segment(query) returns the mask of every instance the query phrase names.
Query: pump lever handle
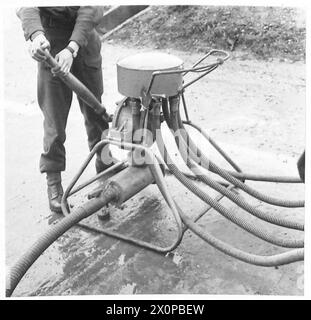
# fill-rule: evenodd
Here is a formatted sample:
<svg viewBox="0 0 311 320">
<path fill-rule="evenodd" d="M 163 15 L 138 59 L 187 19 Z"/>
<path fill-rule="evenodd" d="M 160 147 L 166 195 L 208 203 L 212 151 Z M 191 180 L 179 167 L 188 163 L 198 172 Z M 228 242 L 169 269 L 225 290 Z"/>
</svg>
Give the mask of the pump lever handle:
<svg viewBox="0 0 311 320">
<path fill-rule="evenodd" d="M 60 74 L 56 74 L 72 91 L 76 93 L 79 98 L 80 98 L 91 108 L 98 114 L 102 116 L 105 121 L 110 122 L 112 121 L 112 116 L 107 113 L 106 108 L 102 105 L 91 91 L 79 80 L 70 72 L 66 75 Z M 45 62 L 52 68 L 59 68 L 59 63 L 55 60 L 47 49 L 44 50 L 46 58 Z"/>
</svg>

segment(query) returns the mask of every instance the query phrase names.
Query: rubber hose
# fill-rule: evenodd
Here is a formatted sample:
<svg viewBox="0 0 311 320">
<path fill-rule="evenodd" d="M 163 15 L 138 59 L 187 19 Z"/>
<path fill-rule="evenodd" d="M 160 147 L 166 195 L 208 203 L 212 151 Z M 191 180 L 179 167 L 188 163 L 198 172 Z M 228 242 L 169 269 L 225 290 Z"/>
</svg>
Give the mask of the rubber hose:
<svg viewBox="0 0 311 320">
<path fill-rule="evenodd" d="M 299 177 L 283 176 L 277 176 L 263 175 L 247 173 L 241 172 L 243 173 L 231 171 L 227 171 L 228 173 L 237 178 L 243 180 L 247 180 L 264 182 L 283 183 L 303 183 L 303 182 Z"/>
<path fill-rule="evenodd" d="M 37 240 L 18 260 L 10 269 L 7 278 L 7 283 L 6 296 L 10 297 L 18 284 L 27 271 L 31 266 L 46 249 L 70 228 L 100 209 L 116 197 L 116 191 L 113 189 L 108 189 L 99 200 L 99 198 L 90 200 L 82 206 L 78 207 L 74 212 L 67 216 L 47 230 L 45 233 L 40 236 Z"/>
<path fill-rule="evenodd" d="M 197 181 L 201 182 L 199 177 L 196 176 L 192 174 L 187 173 L 181 170 L 182 173 L 188 178 L 194 181 Z M 230 184 L 222 181 L 217 181 L 217 183 L 219 183 L 221 185 L 225 187 L 229 187 Z M 165 174 L 172 175 L 172 174 L 168 168 L 167 170 L 166 166 L 164 170 Z"/>
<path fill-rule="evenodd" d="M 268 267 L 269 266 L 278 266 L 300 261 L 304 259 L 304 249 L 293 250 L 283 253 L 275 255 L 269 256 L 265 256 L 253 255 L 233 247 L 229 245 L 207 233 L 204 233 L 200 227 L 198 226 L 185 215 L 176 202 L 175 201 L 176 206 L 183 221 L 185 225 L 206 242 L 217 249 L 237 259 L 245 262 L 250 264 Z M 162 139 L 162 144 L 165 148 L 165 146 Z M 163 160 L 167 159 L 162 155 Z M 164 149 L 163 151 L 167 155 Z M 160 134 L 162 132 L 158 131 Z"/>
<path fill-rule="evenodd" d="M 267 267 L 278 266 L 304 260 L 304 249 L 298 249 L 270 256 L 264 256 L 256 255 L 245 252 L 230 245 L 224 242 L 205 232 L 197 225 L 186 216 L 176 202 L 175 203 L 184 224 L 193 232 L 206 242 L 212 246 L 220 251 L 233 257 L 244 262 L 254 265 L 262 266 Z M 168 150 L 164 149 L 165 156 L 168 155 L 167 151 Z M 162 139 L 161 134 L 157 137 Z M 166 159 L 162 154 L 162 158 L 165 160 Z"/>
<path fill-rule="evenodd" d="M 208 186 L 221 193 L 240 207 L 248 212 L 254 216 L 262 220 L 270 223 L 276 225 L 283 227 L 297 230 L 304 231 L 304 224 L 294 221 L 289 220 L 269 214 L 263 211 L 258 209 L 250 204 L 233 192 L 224 187 L 215 181 L 204 175 L 202 171 L 200 171 L 199 167 L 194 164 L 190 162 L 189 167 L 191 170 L 191 166 L 196 166 L 193 172 L 197 173 L 200 180 L 207 184 Z"/>
<path fill-rule="evenodd" d="M 282 183 L 303 183 L 303 182 L 299 177 L 285 176 L 279 176 L 263 175 L 232 171 L 224 170 L 226 171 L 233 176 L 241 180 L 247 180 L 267 182 Z M 202 128 L 195 124 L 191 122 L 187 121 L 182 121 L 182 123 L 191 126 L 201 133 L 206 140 L 211 143 L 211 144 L 217 151 L 221 153 L 221 155 L 226 156 L 225 159 L 232 165 L 233 161 L 221 148 Z"/>
<path fill-rule="evenodd" d="M 187 159 L 183 159 L 191 171 L 202 181 L 215 190 L 221 193 L 227 197 L 236 204 L 254 216 L 260 219 L 273 224 L 284 227 L 298 230 L 303 231 L 304 229 L 304 224 L 294 221 L 288 220 L 283 218 L 270 215 L 256 208 L 248 203 L 243 199 L 241 199 L 238 195 L 219 184 L 215 180 L 211 179 L 205 175 L 200 170 L 198 166 L 195 166 L 193 162 L 187 157 Z M 171 117 L 168 124 L 173 131 L 178 133 L 180 132 L 177 120 L 174 113 Z M 178 138 L 175 134 L 175 139 L 177 144 L 180 150 L 180 143 L 186 144 L 181 136 L 179 135 L 180 140 L 178 142 Z M 191 158 L 195 157 L 192 153 L 192 151 L 188 150 Z"/>
<path fill-rule="evenodd" d="M 292 250 L 282 253 L 274 255 L 268 256 L 263 256 L 251 254 L 236 248 L 216 238 L 210 234 L 204 231 L 196 224 L 190 219 L 180 210 L 180 215 L 184 224 L 193 232 L 202 239 L 208 243 L 215 248 L 224 253 L 244 262 L 254 265 L 266 267 L 272 267 L 279 266 L 295 262 L 304 260 L 304 249 L 300 249 Z"/>
<path fill-rule="evenodd" d="M 234 169 L 240 173 L 242 172 L 241 168 L 237 165 L 229 155 L 205 132 L 199 127 L 192 123 L 190 122 L 184 121 L 182 122 L 193 127 L 198 130 L 201 134 L 221 155 Z"/>
<path fill-rule="evenodd" d="M 300 240 L 283 239 L 279 239 L 270 234 L 239 217 L 233 214 L 218 202 L 216 201 L 192 182 L 191 180 L 184 176 L 174 164 L 168 153 L 166 148 L 164 144 L 163 137 L 159 131 L 157 142 L 163 144 L 159 148 L 163 159 L 168 167 L 174 175 L 187 189 L 191 191 L 196 195 L 203 201 L 210 205 L 222 215 L 229 220 L 234 223 L 238 226 L 257 237 L 265 241 L 281 247 L 297 248 L 301 248 L 304 246 L 304 242 Z"/>
<path fill-rule="evenodd" d="M 245 192 L 251 195 L 257 199 L 270 204 L 283 207 L 289 207 L 293 208 L 300 207 L 304 207 L 304 200 L 293 201 L 275 198 L 264 194 L 248 186 L 236 178 L 231 175 L 231 174 L 224 170 L 219 167 L 205 156 L 198 147 L 197 148 L 184 127 L 180 118 L 179 113 L 177 113 L 177 118 L 178 116 L 181 124 L 180 128 L 182 129 L 181 132 L 184 133 L 186 137 L 183 139 L 188 142 L 187 145 L 192 152 L 197 153 L 199 158 L 203 160 L 201 164 L 197 162 L 197 159 L 193 159 L 194 161 L 206 169 L 215 173 L 216 173 L 226 180 L 233 184 Z"/>
</svg>

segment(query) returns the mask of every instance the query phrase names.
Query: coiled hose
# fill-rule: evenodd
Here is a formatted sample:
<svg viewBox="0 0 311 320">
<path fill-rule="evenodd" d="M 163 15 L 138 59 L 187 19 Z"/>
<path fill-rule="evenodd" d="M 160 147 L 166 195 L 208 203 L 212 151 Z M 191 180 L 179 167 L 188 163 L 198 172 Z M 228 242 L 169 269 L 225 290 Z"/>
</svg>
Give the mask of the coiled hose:
<svg viewBox="0 0 311 320">
<path fill-rule="evenodd" d="M 198 175 L 199 179 L 212 188 L 217 191 L 221 193 L 240 207 L 248 212 L 254 216 L 262 220 L 278 226 L 284 227 L 297 230 L 304 231 L 304 224 L 296 221 L 294 221 L 273 215 L 271 215 L 251 205 L 235 193 L 229 190 L 207 176 L 203 174 L 203 172 L 189 159 L 188 165 L 190 169 Z"/>
<path fill-rule="evenodd" d="M 257 199 L 270 204 L 283 207 L 288 207 L 293 208 L 300 207 L 304 207 L 304 200 L 300 200 L 294 201 L 275 198 L 264 194 L 248 186 L 238 179 L 234 177 L 229 173 L 219 167 L 205 156 L 201 151 L 194 143 L 186 130 L 183 125 L 178 111 L 171 112 L 176 114 L 179 124 L 180 132 L 185 135 L 184 139 L 187 143 L 188 148 L 202 160 L 202 163 L 198 162 L 196 157 L 192 159 L 204 168 L 217 174 L 245 192 L 251 195 Z"/>
<path fill-rule="evenodd" d="M 238 226 L 257 237 L 265 241 L 281 247 L 297 248 L 301 248 L 305 245 L 303 240 L 281 239 L 277 238 L 273 235 L 269 234 L 264 230 L 258 227 L 235 215 L 222 205 L 211 197 L 181 173 L 168 154 L 161 133 L 159 133 L 157 139 L 161 146 L 159 146 L 160 151 L 161 149 L 163 159 L 168 167 L 174 175 L 187 189 L 191 191 L 203 201 L 210 205 L 222 215 L 227 219 L 234 223 Z"/>
<path fill-rule="evenodd" d="M 176 204 L 184 224 L 191 230 L 201 238 L 217 249 L 237 259 L 254 265 L 265 266 L 277 266 L 303 260 L 304 258 L 304 249 L 298 249 L 270 256 L 261 256 L 247 253 L 228 244 L 214 237 L 208 233 L 204 232 L 201 228 L 188 218 Z M 190 190 L 189 186 L 194 185 L 191 181 L 178 172 L 178 168 L 173 163 L 172 159 L 170 158 L 166 148 L 160 130 L 157 136 L 157 141 L 163 160 L 178 180 L 185 184 L 186 187 Z M 208 202 L 212 207 L 216 207 L 216 204 L 214 200 L 208 196 L 204 197 L 203 201 L 208 200 Z M 266 237 L 263 232 L 260 236 Z"/>
<path fill-rule="evenodd" d="M 298 230 L 303 231 L 304 229 L 304 224 L 279 217 L 274 216 L 256 208 L 248 203 L 243 199 L 233 192 L 229 190 L 221 185 L 216 181 L 204 175 L 202 171 L 187 157 L 183 157 L 183 153 L 181 153 L 182 158 L 192 172 L 202 181 L 210 187 L 224 195 L 236 204 L 254 216 L 260 219 L 273 224 L 284 227 Z M 175 112 L 171 114 L 170 118 L 167 117 L 167 109 L 165 112 L 165 117 L 169 127 L 175 132 L 175 140 L 178 145 L 179 149 L 186 144 L 182 137 L 180 133 L 182 132 L 178 125 L 178 120 Z M 189 147 L 187 150 L 191 158 L 195 158 L 195 157 Z"/>
<path fill-rule="evenodd" d="M 6 292 L 6 296 L 10 297 L 18 284 L 27 271 L 31 266 L 45 250 L 63 234 L 80 221 L 86 218 L 106 205 L 116 197 L 117 193 L 113 187 L 105 191 L 100 198 L 93 199 L 87 202 L 82 206 L 78 207 L 74 212 L 67 216 L 51 227 L 42 235 L 35 242 L 18 260 L 10 269 L 7 276 Z"/>
</svg>

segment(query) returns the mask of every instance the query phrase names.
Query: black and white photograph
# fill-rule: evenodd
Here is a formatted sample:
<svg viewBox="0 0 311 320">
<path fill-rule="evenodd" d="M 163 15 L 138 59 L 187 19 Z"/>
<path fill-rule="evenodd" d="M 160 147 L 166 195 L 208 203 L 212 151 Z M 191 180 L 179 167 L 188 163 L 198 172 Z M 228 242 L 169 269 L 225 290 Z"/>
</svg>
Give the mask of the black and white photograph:
<svg viewBox="0 0 311 320">
<path fill-rule="evenodd" d="M 305 291 L 305 187 L 309 179 L 307 139 L 307 70 L 306 66 L 307 12 L 304 2 L 240 3 L 225 4 L 209 1 L 191 4 L 149 3 L 115 4 L 104 1 L 74 1 L 75 7 L 43 0 L 41 5 L 33 6 L 28 2 L 2 7 L 3 23 L 2 32 L 3 80 L 4 207 L 5 287 L 3 294 L 7 299 L 51 297 L 113 297 L 130 299 L 136 296 L 201 297 L 304 297 Z"/>
</svg>

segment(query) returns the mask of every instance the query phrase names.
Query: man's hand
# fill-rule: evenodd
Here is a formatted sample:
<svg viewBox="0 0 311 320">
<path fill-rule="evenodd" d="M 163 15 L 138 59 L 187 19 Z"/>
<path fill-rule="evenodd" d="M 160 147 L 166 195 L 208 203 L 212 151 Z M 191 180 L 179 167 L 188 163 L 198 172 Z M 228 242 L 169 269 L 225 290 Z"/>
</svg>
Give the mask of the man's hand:
<svg viewBox="0 0 311 320">
<path fill-rule="evenodd" d="M 55 58 L 59 65 L 59 68 L 54 68 L 51 70 L 54 75 L 64 75 L 68 74 L 71 68 L 73 61 L 73 56 L 71 52 L 67 49 L 65 48 L 56 55 Z"/>
<path fill-rule="evenodd" d="M 30 53 L 32 58 L 37 61 L 40 62 L 44 61 L 46 58 L 44 52 L 45 49 L 49 49 L 50 48 L 50 44 L 48 40 L 46 38 L 43 33 L 39 33 L 36 37 L 33 38 L 30 47 Z"/>
</svg>

